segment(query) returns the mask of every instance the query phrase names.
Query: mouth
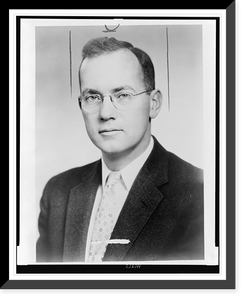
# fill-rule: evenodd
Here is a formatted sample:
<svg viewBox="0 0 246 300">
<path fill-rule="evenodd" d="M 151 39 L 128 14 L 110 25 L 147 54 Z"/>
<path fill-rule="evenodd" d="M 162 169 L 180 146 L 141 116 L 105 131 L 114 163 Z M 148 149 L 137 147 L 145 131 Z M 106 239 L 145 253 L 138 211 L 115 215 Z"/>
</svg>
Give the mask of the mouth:
<svg viewBox="0 0 246 300">
<path fill-rule="evenodd" d="M 103 135 L 108 136 L 114 135 L 122 132 L 122 130 L 116 129 L 104 129 L 102 130 L 101 131 L 100 129 L 99 134 Z"/>
</svg>

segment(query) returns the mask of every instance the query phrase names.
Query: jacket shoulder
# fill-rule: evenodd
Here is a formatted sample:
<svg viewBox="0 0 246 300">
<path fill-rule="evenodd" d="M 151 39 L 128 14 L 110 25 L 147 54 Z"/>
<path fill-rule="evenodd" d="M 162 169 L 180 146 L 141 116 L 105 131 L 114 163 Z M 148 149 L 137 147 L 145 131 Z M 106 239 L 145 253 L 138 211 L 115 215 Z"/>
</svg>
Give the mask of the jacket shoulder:
<svg viewBox="0 0 246 300">
<path fill-rule="evenodd" d="M 49 193 L 55 189 L 61 191 L 70 190 L 74 187 L 78 185 L 94 171 L 100 161 L 100 160 L 88 164 L 84 166 L 73 168 L 58 174 L 52 177 L 47 183 L 44 190 L 44 194 Z"/>
<path fill-rule="evenodd" d="M 191 181 L 203 182 L 203 170 L 199 168 L 184 160 L 175 154 L 167 150 L 159 143 L 154 136 L 154 148 L 151 155 L 149 161 L 148 168 L 154 172 L 160 177 L 164 174 L 166 175 L 164 177 L 171 181 L 183 183 Z"/>
<path fill-rule="evenodd" d="M 203 181 L 203 171 L 202 169 L 197 167 L 186 161 L 174 154 L 170 152 L 168 152 L 169 160 L 169 170 L 170 174 L 175 174 L 177 179 L 180 181 L 194 181 L 202 183 Z"/>
</svg>

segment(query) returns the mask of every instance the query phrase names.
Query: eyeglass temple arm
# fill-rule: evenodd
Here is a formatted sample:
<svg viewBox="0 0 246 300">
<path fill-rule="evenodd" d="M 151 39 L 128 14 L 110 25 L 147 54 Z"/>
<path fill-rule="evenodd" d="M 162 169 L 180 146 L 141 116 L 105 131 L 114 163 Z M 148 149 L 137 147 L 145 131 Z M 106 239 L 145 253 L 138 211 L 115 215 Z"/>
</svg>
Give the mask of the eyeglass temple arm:
<svg viewBox="0 0 246 300">
<path fill-rule="evenodd" d="M 134 94 L 134 96 L 135 96 L 145 93 L 152 92 L 154 90 L 148 90 L 138 93 Z"/>
</svg>

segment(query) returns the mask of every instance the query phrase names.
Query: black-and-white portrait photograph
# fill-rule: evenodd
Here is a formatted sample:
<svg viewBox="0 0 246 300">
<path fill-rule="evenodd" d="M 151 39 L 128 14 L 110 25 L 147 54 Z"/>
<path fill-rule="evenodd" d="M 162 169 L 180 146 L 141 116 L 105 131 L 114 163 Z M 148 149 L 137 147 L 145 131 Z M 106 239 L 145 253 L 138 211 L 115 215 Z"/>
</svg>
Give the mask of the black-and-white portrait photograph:
<svg viewBox="0 0 246 300">
<path fill-rule="evenodd" d="M 191 26 L 187 28 L 153 28 L 144 25 L 136 29 L 132 26 L 115 29 L 115 34 L 103 33 L 102 27 L 88 28 L 89 34 L 83 35 L 83 29 L 69 30 L 70 38 L 81 53 L 81 62 L 77 64 L 79 91 L 77 107 L 84 124 L 78 122 L 76 137 L 84 128 L 93 145 L 101 151 L 101 158 L 93 162 L 88 161 L 85 165 L 66 170 L 52 178 L 46 186 L 41 199 L 41 210 L 38 223 L 40 235 L 37 244 L 37 261 L 84 261 L 89 262 L 182 259 L 204 259 L 203 171 L 164 148 L 152 131 L 152 125 L 162 109 L 163 99 L 162 93 L 167 93 L 170 87 L 165 84 L 158 88 L 155 81 L 155 67 L 150 54 L 157 56 L 155 63 L 164 71 L 169 63 L 164 56 L 169 36 L 178 49 L 179 36 L 186 35 L 185 43 L 180 45 L 178 60 L 182 60 L 184 65 L 177 75 L 184 86 L 182 99 L 175 90 L 175 84 L 171 82 L 175 104 L 171 109 L 170 94 L 166 107 L 173 110 L 180 103 L 182 115 L 177 116 L 176 126 L 181 127 L 184 121 L 189 137 L 178 141 L 180 148 L 184 143 L 198 151 L 196 162 L 201 164 L 202 152 L 202 83 L 201 26 Z M 64 47 L 62 37 L 67 37 L 63 28 L 36 28 L 36 63 L 36 101 L 45 114 L 38 113 L 38 152 L 46 133 L 50 121 L 57 123 L 55 132 L 49 134 L 56 144 L 61 139 L 70 148 L 75 148 L 76 144 L 66 138 L 66 133 L 72 136 L 75 129 L 68 125 L 74 117 L 71 107 L 73 98 L 69 98 L 69 86 L 65 84 L 67 66 L 63 62 Z M 83 157 L 83 136 L 81 136 L 81 147 L 77 146 L 77 150 Z M 179 68 L 179 62 L 176 61 L 172 69 Z M 192 51 L 186 48 L 192 41 Z M 194 115 L 191 120 L 187 109 Z M 47 112 L 51 112 L 45 125 Z M 55 110 L 61 117 L 57 120 Z M 168 128 L 169 134 L 172 135 L 172 128 Z M 189 77 L 190 84 L 184 78 Z M 54 156 L 58 164 L 62 163 Z M 59 78 L 54 79 L 56 72 Z M 190 144 L 191 139 L 196 140 Z"/>
<path fill-rule="evenodd" d="M 80 264 L 131 263 L 218 264 L 218 248 L 216 244 L 215 199 L 215 105 L 216 23 L 212 20 L 99 20 L 56 20 L 44 19 L 35 21 L 32 28 L 32 34 L 28 35 L 28 25 L 22 24 L 23 44 L 29 51 L 23 51 L 22 61 L 26 71 L 23 75 L 23 93 L 27 95 L 21 106 L 23 117 L 21 132 L 23 140 L 21 177 L 22 181 L 20 219 L 21 223 L 20 236 L 22 243 L 19 248 L 18 257 L 19 264 L 70 263 Z M 32 47 L 27 46 L 33 38 Z"/>
</svg>

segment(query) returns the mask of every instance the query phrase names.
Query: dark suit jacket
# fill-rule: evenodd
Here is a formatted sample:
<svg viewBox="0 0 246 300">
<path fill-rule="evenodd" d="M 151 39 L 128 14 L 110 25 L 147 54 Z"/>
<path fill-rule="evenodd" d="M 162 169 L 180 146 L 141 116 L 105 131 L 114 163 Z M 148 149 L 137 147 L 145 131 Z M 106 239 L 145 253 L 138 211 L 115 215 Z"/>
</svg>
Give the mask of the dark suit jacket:
<svg viewBox="0 0 246 300">
<path fill-rule="evenodd" d="M 120 214 L 110 239 L 130 239 L 130 244 L 112 244 L 108 245 L 103 261 L 128 261 L 198 259 L 204 259 L 203 171 L 186 162 L 164 149 L 154 137 L 154 147 L 149 157 L 143 166 L 135 180 Z M 98 186 L 101 182 L 101 159 L 85 166 L 69 170 L 52 178 L 45 187 L 41 201 L 41 210 L 39 218 L 39 226 L 40 236 L 37 243 L 37 261 L 84 261 L 87 235 L 91 214 Z"/>
</svg>

